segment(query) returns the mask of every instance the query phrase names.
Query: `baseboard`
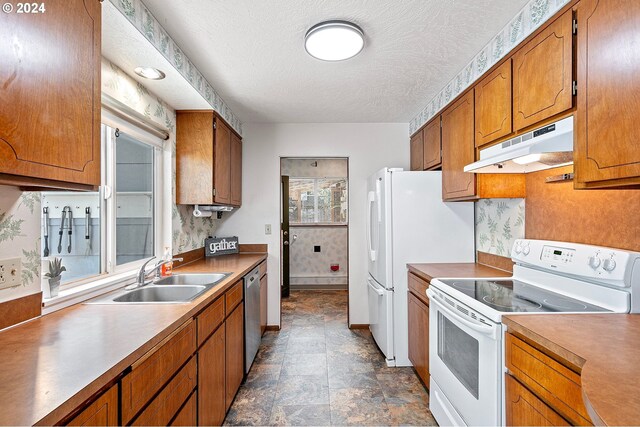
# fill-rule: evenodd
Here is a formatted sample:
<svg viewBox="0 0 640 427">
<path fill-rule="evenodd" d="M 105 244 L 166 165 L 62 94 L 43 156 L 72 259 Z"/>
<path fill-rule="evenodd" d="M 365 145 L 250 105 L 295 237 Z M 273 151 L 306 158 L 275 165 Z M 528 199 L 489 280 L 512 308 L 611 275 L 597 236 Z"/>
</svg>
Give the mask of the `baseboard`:
<svg viewBox="0 0 640 427">
<path fill-rule="evenodd" d="M 280 331 L 280 329 L 281 329 L 279 325 L 267 325 L 266 328 L 267 331 Z"/>
<path fill-rule="evenodd" d="M 370 325 L 368 324 L 351 324 L 350 326 L 349 324 L 349 329 L 368 329 Z"/>
<path fill-rule="evenodd" d="M 291 284 L 290 287 L 291 290 L 348 290 L 348 284 L 324 284 L 320 285 L 308 284 Z"/>
</svg>

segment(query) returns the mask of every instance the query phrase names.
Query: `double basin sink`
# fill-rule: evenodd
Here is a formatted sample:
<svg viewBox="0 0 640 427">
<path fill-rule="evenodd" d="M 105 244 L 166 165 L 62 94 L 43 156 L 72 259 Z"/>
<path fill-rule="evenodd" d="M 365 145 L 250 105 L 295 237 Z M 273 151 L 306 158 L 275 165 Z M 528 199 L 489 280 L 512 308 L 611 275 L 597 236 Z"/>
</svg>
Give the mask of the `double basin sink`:
<svg viewBox="0 0 640 427">
<path fill-rule="evenodd" d="M 210 274 L 178 274 L 158 279 L 144 286 L 128 291 L 121 291 L 115 294 L 110 294 L 88 302 L 88 304 L 141 304 L 150 303 L 154 304 L 161 303 L 183 303 L 191 301 L 216 285 L 230 275 L 230 273 L 212 273 Z"/>
</svg>

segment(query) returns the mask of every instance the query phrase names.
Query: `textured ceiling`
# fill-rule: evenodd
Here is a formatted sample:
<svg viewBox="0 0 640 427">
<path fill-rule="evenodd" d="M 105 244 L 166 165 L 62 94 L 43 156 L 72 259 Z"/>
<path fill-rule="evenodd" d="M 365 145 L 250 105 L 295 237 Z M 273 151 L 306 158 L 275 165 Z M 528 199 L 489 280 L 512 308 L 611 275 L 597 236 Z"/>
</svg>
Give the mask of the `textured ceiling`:
<svg viewBox="0 0 640 427">
<path fill-rule="evenodd" d="M 268 0 L 183 0 L 169 2 L 165 0 L 144 0 L 145 4 L 195 65 L 215 87 L 243 122 L 407 122 L 520 10 L 527 0 Z M 365 50 L 355 58 L 337 63 L 321 62 L 306 54 L 303 44 L 304 33 L 314 24 L 327 19 L 344 19 L 358 24 L 365 32 Z"/>
</svg>

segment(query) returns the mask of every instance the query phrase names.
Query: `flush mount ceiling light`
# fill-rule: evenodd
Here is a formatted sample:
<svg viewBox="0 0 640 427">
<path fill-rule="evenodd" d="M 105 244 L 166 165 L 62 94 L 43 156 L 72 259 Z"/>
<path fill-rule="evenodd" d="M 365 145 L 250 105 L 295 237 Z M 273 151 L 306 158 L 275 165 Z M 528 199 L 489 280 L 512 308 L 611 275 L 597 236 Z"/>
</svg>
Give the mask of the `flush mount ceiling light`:
<svg viewBox="0 0 640 427">
<path fill-rule="evenodd" d="M 160 80 L 166 77 L 165 73 L 160 70 L 152 67 L 136 67 L 134 70 L 135 73 L 144 78 L 155 80 Z"/>
<path fill-rule="evenodd" d="M 359 27 L 352 23 L 345 21 L 332 20 L 319 23 L 308 30 L 305 36 L 305 48 L 308 53 L 315 58 L 327 61 L 339 61 L 348 59 L 358 54 L 364 48 L 364 33 Z"/>
</svg>

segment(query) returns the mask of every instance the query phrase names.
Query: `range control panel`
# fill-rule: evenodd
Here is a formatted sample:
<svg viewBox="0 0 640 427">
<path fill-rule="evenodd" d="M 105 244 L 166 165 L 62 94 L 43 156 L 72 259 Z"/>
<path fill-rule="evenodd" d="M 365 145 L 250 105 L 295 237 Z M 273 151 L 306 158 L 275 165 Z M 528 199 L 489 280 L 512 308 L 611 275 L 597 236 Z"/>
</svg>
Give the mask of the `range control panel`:
<svg viewBox="0 0 640 427">
<path fill-rule="evenodd" d="M 511 253 L 511 257 L 514 262 L 521 265 L 528 265 L 539 269 L 558 272 L 568 275 L 590 278 L 618 287 L 629 287 L 631 280 L 640 280 L 632 274 L 636 270 L 635 276 L 640 275 L 640 253 L 611 248 L 562 242 L 522 239 L 517 239 L 514 243 Z"/>
</svg>

